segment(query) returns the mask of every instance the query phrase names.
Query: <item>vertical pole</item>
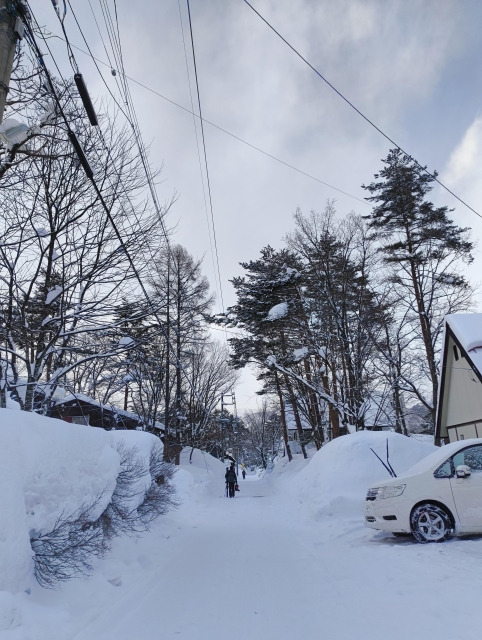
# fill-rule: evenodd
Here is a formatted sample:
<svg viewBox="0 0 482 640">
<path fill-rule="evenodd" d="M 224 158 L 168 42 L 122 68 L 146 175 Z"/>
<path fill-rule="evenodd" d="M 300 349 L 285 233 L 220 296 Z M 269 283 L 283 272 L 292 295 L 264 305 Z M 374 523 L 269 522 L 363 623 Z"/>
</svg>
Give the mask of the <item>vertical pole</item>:
<svg viewBox="0 0 482 640">
<path fill-rule="evenodd" d="M 164 451 L 164 460 L 170 462 L 170 453 L 169 414 L 170 375 L 169 377 L 170 363 L 170 252 L 168 252 L 167 257 L 168 261 L 167 268 L 167 277 L 166 328 L 167 339 L 166 346 L 166 360 L 165 383 L 165 428 Z"/>
<path fill-rule="evenodd" d="M 125 386 L 124 401 L 124 411 L 127 411 L 128 409 L 128 391 L 129 389 L 127 381 Z M 128 368 L 127 371 L 128 373 Z"/>
<path fill-rule="evenodd" d="M 177 315 L 176 322 L 176 387 L 176 451 L 175 464 L 180 465 L 180 451 L 181 435 L 180 431 L 181 415 L 181 335 L 181 288 L 180 259 L 177 262 L 177 306 L 176 311 Z"/>
<path fill-rule="evenodd" d="M 288 456 L 288 461 L 291 462 L 292 460 L 292 455 L 289 443 L 286 419 L 285 408 L 284 401 L 278 377 L 277 371 L 275 369 L 275 380 L 276 388 L 278 395 L 280 406 L 281 419 L 283 431 L 283 435 L 285 446 L 286 452 Z"/>
<path fill-rule="evenodd" d="M 0 123 L 3 121 L 3 117 L 13 63 L 16 46 L 17 36 L 15 32 L 16 15 L 7 9 L 7 5 L 8 0 L 0 0 Z M 11 2 L 8 3 L 11 7 Z"/>
<path fill-rule="evenodd" d="M 225 453 L 224 432 L 224 394 L 221 394 L 221 431 L 222 453 L 222 457 L 223 465 L 225 462 Z"/>
</svg>

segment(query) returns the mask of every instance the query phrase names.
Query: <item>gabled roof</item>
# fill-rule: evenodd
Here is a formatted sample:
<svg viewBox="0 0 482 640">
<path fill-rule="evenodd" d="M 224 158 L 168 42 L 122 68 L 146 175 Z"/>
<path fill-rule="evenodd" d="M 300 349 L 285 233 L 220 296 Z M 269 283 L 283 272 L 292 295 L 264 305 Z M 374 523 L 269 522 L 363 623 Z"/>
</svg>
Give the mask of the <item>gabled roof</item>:
<svg viewBox="0 0 482 640">
<path fill-rule="evenodd" d="M 448 325 L 459 344 L 469 357 L 477 372 L 482 375 L 482 313 L 468 313 L 464 314 L 450 314 L 445 317 L 446 328 Z"/>
<path fill-rule="evenodd" d="M 74 406 L 82 403 L 96 408 L 103 412 L 105 412 L 141 424 L 143 419 L 137 414 L 120 409 L 112 405 L 106 405 L 92 398 L 80 393 L 76 394 L 70 394 L 55 402 L 55 407 L 71 405 Z M 163 431 L 165 425 L 157 420 L 153 428 Z"/>
</svg>

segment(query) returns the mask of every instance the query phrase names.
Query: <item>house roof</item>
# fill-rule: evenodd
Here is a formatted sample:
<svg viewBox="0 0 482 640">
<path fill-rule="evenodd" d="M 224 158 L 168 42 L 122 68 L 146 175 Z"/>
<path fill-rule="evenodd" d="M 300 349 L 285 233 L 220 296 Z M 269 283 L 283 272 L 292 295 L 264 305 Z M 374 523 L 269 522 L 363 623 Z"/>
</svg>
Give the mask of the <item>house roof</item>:
<svg viewBox="0 0 482 640">
<path fill-rule="evenodd" d="M 465 314 L 450 314 L 445 317 L 445 322 L 450 328 L 461 346 L 465 351 L 480 374 L 482 374 L 482 313 L 469 313 Z"/>
<path fill-rule="evenodd" d="M 134 421 L 141 422 L 141 417 L 137 414 L 123 410 L 111 405 L 107 405 L 100 402 L 83 394 L 79 393 L 74 395 L 70 394 L 61 399 L 56 401 L 55 406 L 79 403 L 80 402 L 85 403 L 111 413 Z M 161 430 L 164 430 L 164 424 L 158 421 L 155 422 L 154 428 Z"/>
</svg>

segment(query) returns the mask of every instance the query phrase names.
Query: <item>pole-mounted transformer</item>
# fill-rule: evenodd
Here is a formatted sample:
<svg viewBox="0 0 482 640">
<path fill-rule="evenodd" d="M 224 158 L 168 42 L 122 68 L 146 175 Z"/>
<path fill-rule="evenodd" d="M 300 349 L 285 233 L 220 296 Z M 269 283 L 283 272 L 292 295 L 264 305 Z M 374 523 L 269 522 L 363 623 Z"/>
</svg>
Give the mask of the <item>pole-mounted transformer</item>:
<svg viewBox="0 0 482 640">
<path fill-rule="evenodd" d="M 89 163 L 80 143 L 77 138 L 74 132 L 70 130 L 68 132 L 68 136 L 75 150 L 78 157 L 79 161 L 83 168 L 88 178 L 92 180 L 94 175 Z"/>
<path fill-rule="evenodd" d="M 78 91 L 91 125 L 96 126 L 98 125 L 98 120 L 89 94 L 81 73 L 75 73 L 74 76 L 74 80 L 77 87 Z"/>
</svg>

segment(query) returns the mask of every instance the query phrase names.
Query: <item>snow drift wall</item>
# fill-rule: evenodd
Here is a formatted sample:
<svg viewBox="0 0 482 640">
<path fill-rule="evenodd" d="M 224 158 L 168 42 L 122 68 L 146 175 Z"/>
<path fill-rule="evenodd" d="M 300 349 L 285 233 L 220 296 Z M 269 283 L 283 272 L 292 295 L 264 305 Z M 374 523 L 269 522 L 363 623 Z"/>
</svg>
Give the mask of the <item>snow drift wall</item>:
<svg viewBox="0 0 482 640">
<path fill-rule="evenodd" d="M 16 592 L 29 588 L 33 579 L 33 565 L 30 539 L 51 531 L 60 517 L 72 514 L 84 506 L 94 504 L 93 517 L 99 517 L 110 502 L 120 469 L 119 443 L 124 440 L 126 447 L 133 447 L 148 461 L 152 448 L 162 446 L 158 438 L 142 432 L 110 432 L 82 425 L 72 424 L 26 412 L 0 409 L 0 591 Z M 148 463 L 146 477 L 139 479 L 139 503 L 152 482 Z"/>
<path fill-rule="evenodd" d="M 386 443 L 388 437 L 390 462 L 397 475 L 403 473 L 436 449 L 434 445 L 403 436 L 393 432 L 377 432 L 364 431 L 340 437 L 330 442 L 317 452 L 306 467 L 293 479 L 292 487 L 296 494 L 314 516 L 319 519 L 325 516 L 350 517 L 361 518 L 367 488 L 370 484 L 387 481 L 391 477 L 370 449 L 371 447 L 385 462 L 386 456 Z"/>
</svg>

